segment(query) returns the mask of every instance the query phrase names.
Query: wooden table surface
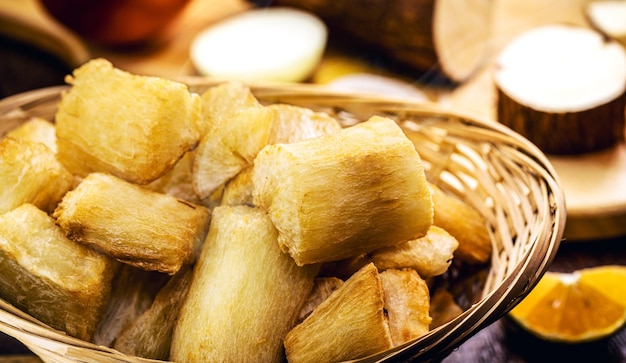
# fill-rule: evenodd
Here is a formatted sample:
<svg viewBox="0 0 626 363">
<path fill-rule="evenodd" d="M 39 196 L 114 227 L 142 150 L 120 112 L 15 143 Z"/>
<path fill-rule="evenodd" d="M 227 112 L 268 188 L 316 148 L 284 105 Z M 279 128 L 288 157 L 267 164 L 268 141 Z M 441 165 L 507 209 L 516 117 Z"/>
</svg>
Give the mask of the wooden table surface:
<svg viewBox="0 0 626 363">
<path fill-rule="evenodd" d="M 493 0 L 493 35 L 490 41 L 488 62 L 473 78 L 461 85 L 442 91 L 439 84 L 436 89 L 429 90 L 430 84 L 421 84 L 416 80 L 414 84 L 427 92 L 432 101 L 484 119 L 493 119 L 495 90 L 491 76 L 494 56 L 508 41 L 521 32 L 534 26 L 556 22 L 565 22 L 582 25 L 587 25 L 581 9 L 586 0 Z M 626 362 L 626 330 L 606 340 L 590 344 L 574 345 L 552 344 L 538 340 L 521 331 L 513 324 L 503 318 L 472 337 L 445 359 L 445 363 L 468 362 L 551 362 L 556 360 L 574 362 Z M 116 52 L 100 48 L 81 41 L 71 44 L 75 51 L 70 58 L 79 60 L 84 57 L 99 56 L 108 58 L 117 66 L 134 73 L 173 77 L 195 75 L 195 71 L 189 59 L 188 50 L 192 39 L 198 31 L 225 17 L 247 9 L 249 5 L 240 0 L 193 0 L 176 24 L 169 30 L 161 47 L 134 51 Z M 555 260 L 550 269 L 554 271 L 572 271 L 579 268 L 609 264 L 626 265 L 626 237 L 618 236 L 613 238 L 604 238 L 562 243 Z M 42 12 L 35 0 L 4 0 L 0 6 L 0 14 L 33 20 L 40 25 L 61 34 L 66 34 Z M 28 350 L 10 338 L 0 334 L 0 356 L 0 361 L 7 361 L 6 355 L 27 355 L 27 359 L 36 360 L 32 357 L 28 358 Z M 0 81 L 2 91 L 9 92 L 19 86 L 28 89 L 53 84 L 59 79 L 46 80 L 41 76 L 38 84 L 26 79 L 19 85 L 6 85 L 7 81 L 20 82 L 19 76 L 9 77 L 5 75 Z M 323 72 L 326 65 L 335 60 L 330 53 L 323 61 L 317 72 Z M 75 44 L 84 45 L 85 49 L 76 49 Z M 402 80 L 407 80 L 407 75 L 398 75 Z M 62 67 L 55 67 L 56 71 L 64 71 Z M 5 48 L 13 46 L 4 41 Z M 23 67 L 34 67 L 25 62 Z M 3 62 L 9 61 L 4 55 Z"/>
</svg>

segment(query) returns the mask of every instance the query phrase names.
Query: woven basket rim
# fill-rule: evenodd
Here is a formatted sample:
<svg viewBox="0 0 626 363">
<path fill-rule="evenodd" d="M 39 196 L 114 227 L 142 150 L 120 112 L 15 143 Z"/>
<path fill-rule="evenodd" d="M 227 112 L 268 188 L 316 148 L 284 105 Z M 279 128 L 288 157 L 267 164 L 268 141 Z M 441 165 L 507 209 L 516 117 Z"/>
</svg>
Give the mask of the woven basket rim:
<svg viewBox="0 0 626 363">
<path fill-rule="evenodd" d="M 539 182 L 542 195 L 536 208 L 541 219 L 530 234 L 527 248 L 517 254 L 511 268 L 496 287 L 485 293 L 483 297 L 450 323 L 434 329 L 421 338 L 384 352 L 359 360 L 363 362 L 374 362 L 392 358 L 396 359 L 419 358 L 423 360 L 440 360 L 478 331 L 505 315 L 531 290 L 545 272 L 554 258 L 564 231 L 566 214 L 565 198 L 555 171 L 546 156 L 532 143 L 505 126 L 490 120 L 445 109 L 434 104 L 416 103 L 369 95 L 358 95 L 331 91 L 315 85 L 271 84 L 249 84 L 250 88 L 259 100 L 269 102 L 282 102 L 286 100 L 305 103 L 313 101 L 320 107 L 359 107 L 402 118 L 417 115 L 434 118 L 435 124 L 455 121 L 460 131 L 459 135 L 471 136 L 482 143 L 502 147 L 501 153 L 506 156 L 506 152 L 516 153 L 514 162 L 523 164 Z M 43 358 L 49 352 L 35 344 L 41 339 L 79 349 L 94 351 L 82 355 L 88 361 L 91 353 L 101 354 L 117 361 L 146 362 L 151 360 L 128 356 L 106 347 L 101 347 L 55 332 L 45 337 L 38 335 L 39 325 L 12 314 L 0 303 L 0 330 L 17 338 Z M 70 86 L 54 86 L 26 92 L 0 100 L 0 125 L 16 118 L 35 116 L 50 116 L 50 110 L 55 108 L 60 94 Z M 193 92 L 221 83 L 221 81 L 198 77 L 188 77 L 183 80 Z M 25 110 L 22 116 L 19 109 Z"/>
</svg>

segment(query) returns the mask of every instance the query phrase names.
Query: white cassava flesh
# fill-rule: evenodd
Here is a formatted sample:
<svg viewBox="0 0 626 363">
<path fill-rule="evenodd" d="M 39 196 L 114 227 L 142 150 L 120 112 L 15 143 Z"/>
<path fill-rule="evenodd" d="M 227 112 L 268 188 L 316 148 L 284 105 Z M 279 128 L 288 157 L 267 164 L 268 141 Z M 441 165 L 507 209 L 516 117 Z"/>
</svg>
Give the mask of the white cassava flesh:
<svg viewBox="0 0 626 363">
<path fill-rule="evenodd" d="M 585 13 L 589 22 L 590 22 L 593 27 L 609 37 L 616 40 L 625 46 L 626 46 L 626 3 L 622 0 L 602 0 L 600 1 L 591 1 L 585 5 Z"/>
<path fill-rule="evenodd" d="M 266 210 L 279 232 L 279 242 L 283 250 L 289 252 L 299 265 L 337 260 L 387 246 L 398 244 L 425 235 L 433 220 L 433 206 L 420 157 L 401 129 L 393 120 L 379 117 L 373 117 L 367 121 L 332 134 L 296 143 L 269 145 L 262 149 L 255 160 L 252 178 L 254 187 L 253 196 L 254 204 Z"/>
<path fill-rule="evenodd" d="M 624 110 L 626 102 L 626 51 L 618 42 L 608 40 L 600 33 L 591 29 L 575 26 L 558 24 L 542 26 L 526 31 L 510 42 L 498 55 L 495 80 L 498 91 L 498 101 L 497 110 L 498 120 L 526 137 L 546 153 L 555 154 L 572 154 L 590 152 L 609 147 L 624 139 Z"/>
</svg>

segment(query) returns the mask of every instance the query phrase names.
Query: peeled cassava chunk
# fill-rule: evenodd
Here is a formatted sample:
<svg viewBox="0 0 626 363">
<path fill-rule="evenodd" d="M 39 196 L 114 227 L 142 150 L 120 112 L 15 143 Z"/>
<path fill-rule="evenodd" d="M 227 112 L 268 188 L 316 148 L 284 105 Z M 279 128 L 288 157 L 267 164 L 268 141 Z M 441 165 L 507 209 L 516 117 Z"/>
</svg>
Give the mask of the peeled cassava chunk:
<svg viewBox="0 0 626 363">
<path fill-rule="evenodd" d="M 285 350 L 288 362 L 293 363 L 316 362 L 335 362 L 359 358 L 391 348 L 393 344 L 386 315 L 384 309 L 384 292 L 381 279 L 376 268 L 373 264 L 368 264 L 347 280 L 325 300 L 301 323 L 292 329 L 286 336 L 284 340 Z"/>
<path fill-rule="evenodd" d="M 299 265 L 343 259 L 379 248 L 397 244 L 425 235 L 432 222 L 433 207 L 421 160 L 412 143 L 393 120 L 374 116 L 370 120 L 325 136 L 290 144 L 267 145 L 255 159 L 252 178 L 254 187 L 253 194 L 253 203 L 266 210 L 279 232 L 279 243 L 284 251 L 288 251 Z"/>
<path fill-rule="evenodd" d="M 180 307 L 184 301 L 191 282 L 192 270 L 191 266 L 183 266 L 167 283 L 156 296 L 152 305 L 142 314 L 124 329 L 115 341 L 113 348 L 127 354 L 152 359 L 167 360 L 170 352 L 172 333 Z"/>
<path fill-rule="evenodd" d="M 443 229 L 433 225 L 425 236 L 396 245 L 382 248 L 356 256 L 323 264 L 321 271 L 322 276 L 334 276 L 345 279 L 368 263 L 373 262 L 380 271 L 391 269 L 402 269 L 409 268 L 415 270 L 423 279 L 440 275 L 447 271 L 452 262 L 458 243 L 456 239 Z"/>
<path fill-rule="evenodd" d="M 18 127 L 8 132 L 6 136 L 16 139 L 25 140 L 32 142 L 39 142 L 44 144 L 50 148 L 56 154 L 56 130 L 54 124 L 42 118 L 36 117 L 32 117 Z"/>
<path fill-rule="evenodd" d="M 432 320 L 429 314 L 430 304 L 430 298 L 428 286 L 415 270 L 409 269 L 389 269 L 380 273 L 385 296 L 385 309 L 388 315 L 390 331 L 394 346 L 400 345 L 408 341 L 426 334 L 429 330 L 429 326 Z"/>
<path fill-rule="evenodd" d="M 370 259 L 381 270 L 410 268 L 415 270 L 422 278 L 426 278 L 440 275 L 447 271 L 454 257 L 454 253 L 458 246 L 458 241 L 451 235 L 443 229 L 433 225 L 424 237 L 406 242 L 395 246 L 386 247 L 376 250 L 369 254 Z"/>
<path fill-rule="evenodd" d="M 300 267 L 287 255 L 281 252 L 277 243 L 278 233 L 265 212 L 257 208 L 242 206 L 219 206 L 214 209 L 210 229 L 201 254 L 195 267 L 190 289 L 181 310 L 174 330 L 170 359 L 174 361 L 197 362 L 277 362 L 283 359 L 282 339 L 295 323 L 300 310 L 311 291 L 318 268 L 317 264 Z"/>
<path fill-rule="evenodd" d="M 203 207 L 191 204 L 168 195 L 155 192 L 127 182 L 112 175 L 101 173 L 91 173 L 76 188 L 66 194 L 54 213 L 58 223 L 70 239 L 93 247 L 116 258 L 120 261 L 147 270 L 154 270 L 171 274 L 176 273 L 183 264 L 190 264 L 194 262 L 207 232 L 210 218 L 210 211 Z"/>
<path fill-rule="evenodd" d="M 343 284 L 344 281 L 335 277 L 317 277 L 314 282 L 314 286 L 299 314 L 298 323 L 300 323 L 314 311 L 314 309 L 330 295 L 334 291 Z"/>
<path fill-rule="evenodd" d="M 307 108 L 283 104 L 273 104 L 266 107 L 274 112 L 275 117 L 271 125 L 268 144 L 285 143 L 290 143 L 309 139 L 336 132 L 342 129 L 341 125 L 336 119 L 325 113 L 319 112 L 315 112 Z M 221 203 L 224 205 L 253 205 L 252 165 L 241 171 L 225 185 L 223 192 Z"/>
<path fill-rule="evenodd" d="M 112 281 L 112 288 L 107 309 L 94 335 L 93 343 L 98 345 L 111 346 L 123 329 L 149 309 L 156 295 L 168 280 L 170 276 L 156 271 L 146 271 L 127 264 L 120 264 Z"/>
<path fill-rule="evenodd" d="M 63 196 L 73 185 L 73 175 L 57 160 L 53 151 L 41 143 L 15 139 L 10 137 L 6 137 L 0 141 L 0 213 L 4 213 L 25 203 L 31 203 L 45 211 L 52 212 Z"/>
<path fill-rule="evenodd" d="M 439 288 L 433 292 L 430 301 L 430 315 L 432 319 L 429 329 L 433 329 L 445 324 L 454 319 L 463 313 L 463 309 L 457 304 L 452 293 L 443 288 Z"/>
<path fill-rule="evenodd" d="M 479 264 L 486 263 L 490 259 L 493 248 L 488 228 L 484 216 L 466 202 L 447 193 L 432 183 L 428 183 L 431 191 L 434 205 L 434 219 L 433 224 L 443 229 L 458 240 L 458 246 L 453 256 L 464 262 L 472 264 Z"/>
<path fill-rule="evenodd" d="M 222 205 L 245 205 L 254 206 L 252 194 L 254 188 L 252 182 L 252 173 L 253 165 L 240 172 L 224 186 L 221 202 Z"/>
<path fill-rule="evenodd" d="M 165 174 L 186 152 L 196 147 L 201 134 L 199 97 L 189 92 L 187 87 L 181 83 L 160 78 L 134 75 L 113 67 L 111 63 L 103 59 L 93 59 L 75 70 L 72 76 L 68 76 L 66 81 L 73 86 L 62 97 L 56 115 L 56 133 L 59 160 L 72 172 L 83 177 L 92 172 L 106 172 L 135 183 L 146 184 Z"/>
<path fill-rule="evenodd" d="M 111 291 L 111 282 L 116 264 L 114 260 L 66 238 L 63 232 L 47 214 L 31 204 L 25 204 L 0 216 L 0 297 L 32 316 L 56 329 L 64 331 L 68 334 L 86 341 L 90 341 L 103 314 Z"/>
<path fill-rule="evenodd" d="M 176 164 L 169 172 L 144 187 L 162 193 L 171 195 L 175 197 L 198 205 L 202 204 L 202 201 L 198 198 L 193 189 L 192 180 L 192 170 L 193 156 L 192 152 L 187 152 Z"/>
<path fill-rule="evenodd" d="M 207 198 L 242 170 L 251 165 L 256 155 L 268 142 L 269 132 L 273 118 L 273 112 L 260 104 L 248 88 L 239 82 L 232 81 L 210 88 L 201 95 L 202 105 L 202 118 L 207 130 L 194 153 L 193 170 L 192 179 L 195 192 L 203 200 Z"/>
<path fill-rule="evenodd" d="M 275 118 L 270 131 L 269 144 L 284 143 L 290 143 L 314 138 L 319 136 L 333 133 L 342 129 L 341 125 L 338 120 L 323 112 L 316 112 L 308 108 L 284 104 L 273 104 L 266 107 L 275 111 Z"/>
</svg>

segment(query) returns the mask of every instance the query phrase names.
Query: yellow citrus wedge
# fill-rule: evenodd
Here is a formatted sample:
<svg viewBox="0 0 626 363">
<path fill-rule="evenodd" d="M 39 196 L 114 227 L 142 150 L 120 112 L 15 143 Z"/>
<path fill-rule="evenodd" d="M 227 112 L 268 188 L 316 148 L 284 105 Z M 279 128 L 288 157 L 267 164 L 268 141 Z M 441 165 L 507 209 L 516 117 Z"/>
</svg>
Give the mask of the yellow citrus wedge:
<svg viewBox="0 0 626 363">
<path fill-rule="evenodd" d="M 556 342 L 575 343 L 596 340 L 611 335 L 622 327 L 626 321 L 626 266 L 607 265 L 593 268 L 583 269 L 570 273 L 547 272 L 533 289 L 509 314 L 513 320 L 526 330 L 540 338 Z"/>
</svg>

